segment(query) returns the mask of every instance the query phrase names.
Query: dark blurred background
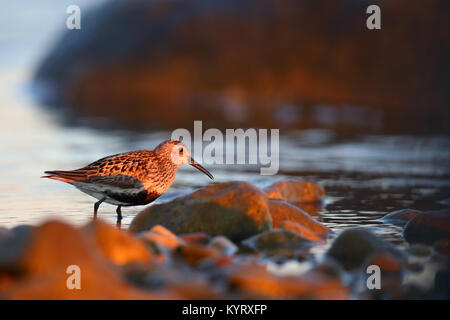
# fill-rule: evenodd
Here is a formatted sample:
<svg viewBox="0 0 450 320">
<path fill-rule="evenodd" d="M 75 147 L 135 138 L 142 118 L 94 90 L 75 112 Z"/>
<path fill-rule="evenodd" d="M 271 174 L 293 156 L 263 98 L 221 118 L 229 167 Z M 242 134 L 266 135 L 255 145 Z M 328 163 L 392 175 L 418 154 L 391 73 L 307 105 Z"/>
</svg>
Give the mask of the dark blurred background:
<svg viewBox="0 0 450 320">
<path fill-rule="evenodd" d="M 82 118 L 95 127 L 117 127 L 135 130 L 172 129 L 180 126 L 191 128 L 193 120 L 202 120 L 210 127 L 265 127 L 286 129 L 325 128 L 346 132 L 404 133 L 424 134 L 449 133 L 450 105 L 450 18 L 450 2 L 446 0 L 320 0 L 189 0 L 129 0 L 125 1 L 106 1 L 93 9 L 82 12 L 82 30 L 61 30 L 61 36 L 36 69 L 34 80 L 40 87 L 40 99 L 46 104 L 65 111 L 73 123 Z M 381 7 L 381 30 L 367 30 L 366 25 L 366 7 L 375 3 Z"/>
</svg>

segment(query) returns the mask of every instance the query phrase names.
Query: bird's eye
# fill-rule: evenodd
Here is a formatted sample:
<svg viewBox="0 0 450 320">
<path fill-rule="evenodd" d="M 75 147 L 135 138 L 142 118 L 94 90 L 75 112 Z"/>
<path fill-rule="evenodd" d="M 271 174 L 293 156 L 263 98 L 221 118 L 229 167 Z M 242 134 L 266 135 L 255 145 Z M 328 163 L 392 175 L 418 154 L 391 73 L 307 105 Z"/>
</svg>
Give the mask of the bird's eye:
<svg viewBox="0 0 450 320">
<path fill-rule="evenodd" d="M 183 148 L 180 148 L 179 151 L 180 154 L 184 153 L 183 152 Z"/>
</svg>

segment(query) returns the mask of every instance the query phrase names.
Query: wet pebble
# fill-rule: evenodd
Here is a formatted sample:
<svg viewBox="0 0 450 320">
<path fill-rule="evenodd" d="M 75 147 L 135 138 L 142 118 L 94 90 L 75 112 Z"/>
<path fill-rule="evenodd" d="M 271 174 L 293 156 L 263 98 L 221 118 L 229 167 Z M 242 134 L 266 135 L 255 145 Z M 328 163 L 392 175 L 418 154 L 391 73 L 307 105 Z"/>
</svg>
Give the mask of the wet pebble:
<svg viewBox="0 0 450 320">
<path fill-rule="evenodd" d="M 172 250 L 177 248 L 185 242 L 178 237 L 168 229 L 160 225 L 155 225 L 151 230 L 143 232 L 138 235 L 140 239 L 146 242 L 158 247 L 159 250 Z"/>
<path fill-rule="evenodd" d="M 434 245 L 434 250 L 438 253 L 444 255 L 450 255 L 450 240 L 439 240 L 441 241 L 437 241 Z"/>
<path fill-rule="evenodd" d="M 193 232 L 195 233 L 182 234 L 179 236 L 181 240 L 187 243 L 192 244 L 206 245 L 210 242 L 211 238 L 212 237 L 203 232 Z"/>
<path fill-rule="evenodd" d="M 335 259 L 347 270 L 358 268 L 362 266 L 366 259 L 375 254 L 375 253 L 386 252 L 398 257 L 404 257 L 403 253 L 397 249 L 390 243 L 380 238 L 369 231 L 362 228 L 354 228 L 343 231 L 333 242 L 331 248 L 327 251 L 327 255 Z"/>
<path fill-rule="evenodd" d="M 433 249 L 429 246 L 424 245 L 420 244 L 413 244 L 415 245 L 411 245 L 407 250 L 408 253 L 415 256 L 420 257 L 426 257 L 430 256 L 433 252 Z"/>
<path fill-rule="evenodd" d="M 284 249 L 298 249 L 302 248 L 309 247 L 310 241 L 299 234 L 288 230 L 280 229 L 276 229 L 259 234 L 243 241 L 242 243 L 247 246 L 253 249 L 258 251 Z"/>
<path fill-rule="evenodd" d="M 183 261 L 193 266 L 197 265 L 201 262 L 205 260 L 209 260 L 217 258 L 221 255 L 219 251 L 213 248 L 200 245 L 196 244 L 186 244 L 177 249 L 174 253 L 175 257 L 179 257 L 183 259 Z"/>
<path fill-rule="evenodd" d="M 0 296 L 9 299 L 154 299 L 159 296 L 135 288 L 123 281 L 118 271 L 104 256 L 92 241 L 86 237 L 85 233 L 61 222 L 49 221 L 33 229 L 31 233 L 27 234 L 24 244 L 17 253 L 15 263 L 16 269 L 21 271 L 17 280 L 6 287 L 1 287 Z M 80 290 L 68 290 L 66 286 L 68 277 L 67 268 L 75 265 L 75 269 L 70 269 L 72 274 L 78 267 L 83 276 Z M 27 227 L 25 230 L 30 231 Z"/>
<path fill-rule="evenodd" d="M 153 254 L 149 247 L 144 244 L 144 242 L 128 232 L 119 230 L 115 227 L 100 220 L 96 220 L 82 228 L 85 235 L 88 240 L 93 242 L 103 255 L 107 259 L 113 263 L 119 265 L 123 265 L 131 263 L 148 263 L 152 258 Z"/>
<path fill-rule="evenodd" d="M 279 228 L 282 223 L 287 221 L 296 223 L 302 226 L 307 229 L 313 233 L 318 234 L 323 234 L 331 232 L 329 228 L 323 225 L 301 209 L 285 201 L 281 200 L 269 200 L 269 208 L 273 223 L 273 228 Z"/>
<path fill-rule="evenodd" d="M 403 209 L 395 211 L 386 214 L 381 220 L 384 222 L 396 225 L 404 226 L 407 222 L 417 215 L 421 213 L 420 211 L 412 209 Z"/>
<path fill-rule="evenodd" d="M 289 221 L 284 221 L 280 224 L 280 228 L 286 230 L 299 234 L 301 237 L 306 239 L 310 241 L 324 241 L 324 235 L 322 234 L 317 234 L 313 232 L 309 229 L 295 222 Z"/>
<path fill-rule="evenodd" d="M 229 282 L 231 286 L 238 289 L 243 292 L 242 298 L 247 299 L 269 298 L 270 299 L 292 299 L 296 298 L 311 299 L 347 299 L 349 296 L 349 290 L 339 280 L 321 276 L 320 274 L 309 274 L 306 276 L 276 276 L 269 272 L 265 266 L 254 264 L 244 264 L 234 269 L 229 276 Z"/>
<path fill-rule="evenodd" d="M 316 184 L 312 182 L 308 182 L 290 179 L 288 179 L 273 184 L 264 189 L 270 199 L 277 199 L 284 200 L 289 202 L 298 203 L 312 203 L 321 202 L 325 196 L 325 192 L 323 188 Z"/>
<path fill-rule="evenodd" d="M 238 251 L 238 247 L 231 241 L 227 238 L 223 236 L 217 236 L 210 240 L 209 246 L 217 250 L 223 254 L 229 256 L 233 255 Z"/>
<path fill-rule="evenodd" d="M 406 225 L 404 231 L 404 236 L 407 241 L 411 243 L 422 243 L 431 245 L 440 240 L 450 240 L 450 208 L 441 210 L 425 212 L 415 216 Z"/>
</svg>

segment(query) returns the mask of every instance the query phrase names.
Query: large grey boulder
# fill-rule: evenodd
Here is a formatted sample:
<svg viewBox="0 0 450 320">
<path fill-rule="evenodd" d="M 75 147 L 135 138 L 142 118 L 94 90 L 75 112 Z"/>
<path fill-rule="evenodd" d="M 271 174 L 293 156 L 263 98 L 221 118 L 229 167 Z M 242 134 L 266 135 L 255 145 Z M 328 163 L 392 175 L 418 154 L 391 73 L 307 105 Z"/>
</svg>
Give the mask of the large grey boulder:
<svg viewBox="0 0 450 320">
<path fill-rule="evenodd" d="M 272 221 L 268 206 L 266 194 L 254 186 L 244 182 L 231 182 L 206 186 L 185 197 L 178 198 L 168 203 L 152 205 L 137 215 L 130 225 L 130 231 L 137 232 L 147 230 L 158 224 L 167 228 L 176 234 L 199 232 L 204 232 L 211 235 L 223 235 L 234 241 L 244 239 L 261 232 L 272 228 Z"/>
</svg>

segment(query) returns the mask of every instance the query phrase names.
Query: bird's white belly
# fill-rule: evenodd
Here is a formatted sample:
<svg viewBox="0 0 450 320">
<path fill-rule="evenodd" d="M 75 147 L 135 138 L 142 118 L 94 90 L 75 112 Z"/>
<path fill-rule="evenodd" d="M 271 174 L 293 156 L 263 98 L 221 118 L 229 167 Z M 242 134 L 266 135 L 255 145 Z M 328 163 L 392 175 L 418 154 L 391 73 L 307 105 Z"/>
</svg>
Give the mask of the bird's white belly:
<svg viewBox="0 0 450 320">
<path fill-rule="evenodd" d="M 114 187 L 109 185 L 107 186 L 100 184 L 88 184 L 80 182 L 74 182 L 73 185 L 82 192 L 87 194 L 99 200 L 104 199 L 104 202 L 115 205 L 130 205 L 130 203 L 122 202 L 108 196 L 108 193 L 113 193 L 125 195 L 133 195 L 137 194 L 142 191 L 142 189 L 132 188 L 123 189 Z"/>
</svg>

